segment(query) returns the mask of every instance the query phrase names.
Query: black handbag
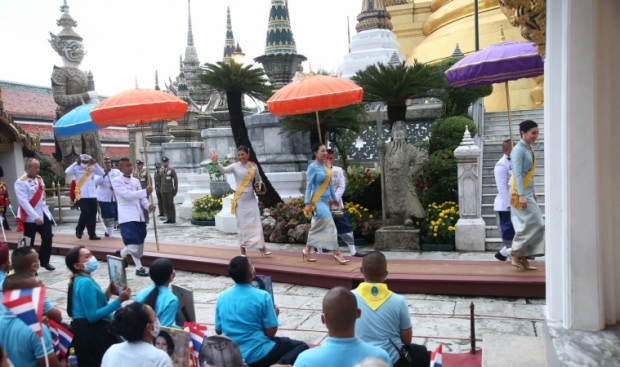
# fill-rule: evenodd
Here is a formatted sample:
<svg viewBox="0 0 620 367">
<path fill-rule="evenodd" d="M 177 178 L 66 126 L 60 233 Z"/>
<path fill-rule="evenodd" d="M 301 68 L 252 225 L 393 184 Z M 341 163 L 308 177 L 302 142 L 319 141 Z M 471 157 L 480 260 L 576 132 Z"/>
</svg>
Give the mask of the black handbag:
<svg viewBox="0 0 620 367">
<path fill-rule="evenodd" d="M 421 345 L 413 344 L 403 345 L 403 348 L 398 348 L 395 343 L 390 340 L 393 346 L 394 346 L 401 356 L 399 360 L 395 365 L 400 365 L 400 361 L 406 361 L 407 366 L 416 367 L 426 367 L 430 365 L 430 353 L 425 346 Z"/>
</svg>

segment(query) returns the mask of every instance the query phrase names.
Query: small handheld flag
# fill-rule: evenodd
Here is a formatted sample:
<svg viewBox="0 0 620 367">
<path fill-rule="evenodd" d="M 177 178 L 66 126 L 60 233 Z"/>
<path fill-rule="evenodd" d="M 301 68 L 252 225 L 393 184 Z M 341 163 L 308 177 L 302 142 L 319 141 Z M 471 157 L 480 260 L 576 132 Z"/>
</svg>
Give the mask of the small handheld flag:
<svg viewBox="0 0 620 367">
<path fill-rule="evenodd" d="M 442 345 L 440 344 L 435 351 L 431 353 L 431 358 L 430 367 L 442 367 Z"/>
<path fill-rule="evenodd" d="M 191 322 L 185 322 L 183 329 L 186 331 L 190 332 L 190 338 L 189 349 L 191 362 L 191 367 L 198 367 L 199 363 L 199 356 L 203 341 L 206 335 L 207 327 Z"/>
<path fill-rule="evenodd" d="M 54 350 L 57 356 L 66 356 L 73 338 L 73 334 L 66 329 L 62 326 L 52 320 L 49 320 L 49 327 L 51 335 L 52 335 Z"/>
<path fill-rule="evenodd" d="M 2 304 L 16 316 L 20 319 L 34 332 L 40 337 L 42 337 L 42 325 L 43 307 L 45 291 L 45 286 L 35 288 L 10 290 L 4 291 L 2 302 Z"/>
</svg>

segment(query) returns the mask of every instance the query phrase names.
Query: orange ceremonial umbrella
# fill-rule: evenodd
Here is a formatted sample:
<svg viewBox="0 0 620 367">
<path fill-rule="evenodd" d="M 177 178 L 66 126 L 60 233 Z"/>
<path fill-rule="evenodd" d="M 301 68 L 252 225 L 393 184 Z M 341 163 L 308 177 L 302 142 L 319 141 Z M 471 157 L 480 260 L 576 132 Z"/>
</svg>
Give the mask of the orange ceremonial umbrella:
<svg viewBox="0 0 620 367">
<path fill-rule="evenodd" d="M 343 107 L 361 102 L 363 95 L 363 89 L 354 83 L 342 78 L 338 78 L 322 75 L 316 75 L 311 72 L 309 76 L 302 77 L 277 91 L 267 102 L 267 106 L 270 112 L 276 116 L 282 116 L 300 114 L 312 112 L 316 113 L 318 131 L 320 141 L 322 141 L 319 116 L 318 112 L 320 111 Z"/>
<path fill-rule="evenodd" d="M 137 84 L 135 89 L 125 91 L 108 98 L 96 106 L 90 113 L 93 122 L 100 127 L 113 126 L 125 126 L 131 124 L 140 124 L 142 129 L 142 136 L 147 174 L 150 178 L 148 158 L 144 128 L 144 124 L 164 120 L 174 120 L 183 118 L 188 108 L 188 104 L 180 98 L 164 92 L 148 89 L 138 89 Z M 156 219 L 153 215 L 153 221 L 157 249 L 159 252 L 159 245 L 157 233 Z M 152 204 L 152 196 L 149 198 Z"/>
</svg>

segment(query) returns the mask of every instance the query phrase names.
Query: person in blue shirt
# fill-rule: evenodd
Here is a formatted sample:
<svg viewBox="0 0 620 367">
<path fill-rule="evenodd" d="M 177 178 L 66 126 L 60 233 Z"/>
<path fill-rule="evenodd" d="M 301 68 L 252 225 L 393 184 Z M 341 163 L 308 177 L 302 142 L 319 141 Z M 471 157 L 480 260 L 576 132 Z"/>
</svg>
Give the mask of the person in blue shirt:
<svg viewBox="0 0 620 367">
<path fill-rule="evenodd" d="M 29 328 L 27 324 L 16 316 L 7 308 L 3 308 L 0 312 L 0 343 L 14 366 L 25 367 L 46 367 L 46 357 L 50 367 L 58 367 L 59 363 L 53 349 L 51 334 L 46 325 L 42 324 L 42 333 L 45 346 L 44 350 L 41 338 Z M 17 281 L 8 281 L 15 276 L 10 276 L 4 284 L 4 291 L 23 289 L 36 288 L 38 285 L 36 278 L 28 278 Z"/>
<path fill-rule="evenodd" d="M 364 342 L 381 348 L 389 354 L 394 367 L 425 366 L 430 365 L 430 355 L 424 346 L 412 344 L 412 326 L 407 303 L 403 297 L 389 290 L 384 282 L 388 275 L 387 262 L 384 254 L 378 251 L 372 251 L 365 255 L 362 261 L 361 272 L 364 276 L 364 281 L 352 292 L 357 299 L 357 303 L 362 313 L 355 325 L 355 335 Z M 400 355 L 398 351 L 404 347 L 411 357 L 411 362 Z"/>
<path fill-rule="evenodd" d="M 323 298 L 321 320 L 326 326 L 328 330 L 328 336 L 324 345 L 305 351 L 299 355 L 293 367 L 352 367 L 370 357 L 375 357 L 383 361 L 392 367 L 392 362 L 386 351 L 378 347 L 363 342 L 355 336 L 355 324 L 361 313 L 355 295 L 345 287 L 336 287 L 329 290 Z"/>
<path fill-rule="evenodd" d="M 112 312 L 120 308 L 122 303 L 131 297 L 131 289 L 127 286 L 114 301 L 107 303 L 116 287 L 111 282 L 104 293 L 101 288 L 91 276 L 98 267 L 98 262 L 91 252 L 82 245 L 71 249 L 65 257 L 65 263 L 71 274 L 68 290 L 67 313 L 72 317 L 71 330 L 74 335 L 70 348 L 75 348 L 75 353 L 78 358 L 80 367 L 100 366 L 104 354 L 111 345 L 121 341 L 107 330 Z"/>
<path fill-rule="evenodd" d="M 39 255 L 31 246 L 24 246 L 14 250 L 11 255 L 11 263 L 13 267 L 14 273 L 11 277 L 15 277 L 15 279 L 35 278 L 35 275 L 39 269 L 40 265 L 39 260 Z M 47 295 L 45 295 L 44 300 L 43 314 L 52 320 L 58 323 L 62 322 L 62 312 L 52 304 Z M 2 289 L 2 285 L 0 282 L 0 290 Z M 39 280 L 39 285 L 43 284 Z"/>
<path fill-rule="evenodd" d="M 150 306 L 155 312 L 162 326 L 172 327 L 175 321 L 179 303 L 178 299 L 168 288 L 176 274 L 171 260 L 166 258 L 157 258 L 151 265 L 149 272 L 150 278 L 153 280 L 154 284 L 138 293 L 135 297 L 134 301 L 144 303 Z"/>
<path fill-rule="evenodd" d="M 227 272 L 236 284 L 232 287 L 220 293 L 216 303 L 215 318 L 215 334 L 227 336 L 237 344 L 246 364 L 252 367 L 267 367 L 275 364 L 288 365 L 293 364 L 300 353 L 309 348 L 306 343 L 283 337 L 275 337 L 279 325 L 277 317 L 280 310 L 274 305 L 270 294 L 263 290 L 256 289 L 250 284 L 256 275 L 253 267 L 245 256 L 237 256 L 230 261 Z"/>
</svg>

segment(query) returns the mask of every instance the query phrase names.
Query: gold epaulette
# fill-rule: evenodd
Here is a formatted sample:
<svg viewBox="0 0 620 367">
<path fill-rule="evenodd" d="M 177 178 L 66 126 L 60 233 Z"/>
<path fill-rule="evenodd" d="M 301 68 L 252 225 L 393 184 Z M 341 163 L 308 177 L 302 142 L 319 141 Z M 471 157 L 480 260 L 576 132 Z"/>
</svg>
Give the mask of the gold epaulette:
<svg viewBox="0 0 620 367">
<path fill-rule="evenodd" d="M 37 178 L 43 178 L 39 175 L 37 175 Z"/>
<path fill-rule="evenodd" d="M 20 178 L 21 181 L 24 181 L 28 178 L 26 177 L 28 176 L 24 175 L 21 177 Z"/>
</svg>

